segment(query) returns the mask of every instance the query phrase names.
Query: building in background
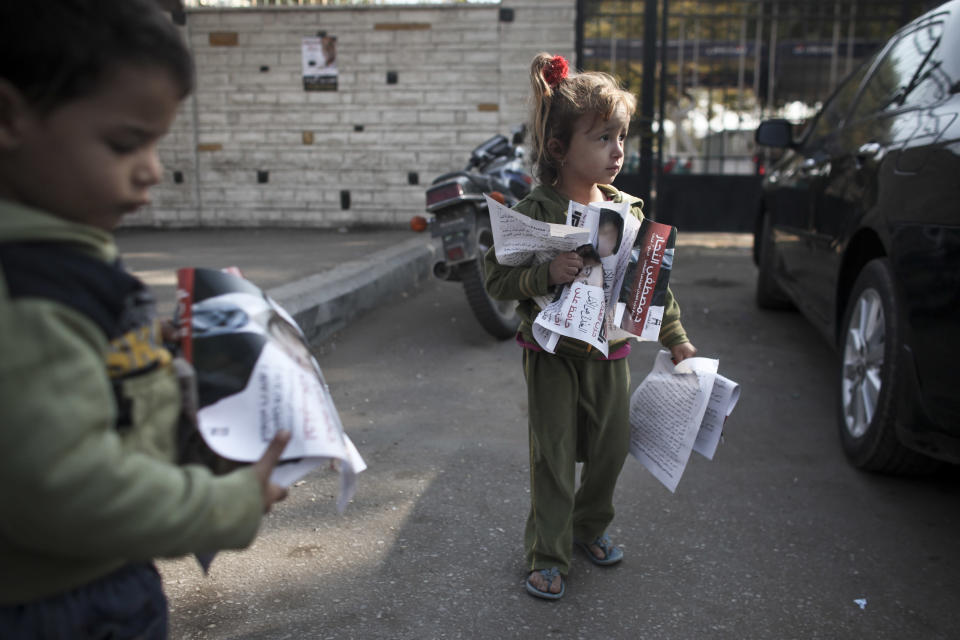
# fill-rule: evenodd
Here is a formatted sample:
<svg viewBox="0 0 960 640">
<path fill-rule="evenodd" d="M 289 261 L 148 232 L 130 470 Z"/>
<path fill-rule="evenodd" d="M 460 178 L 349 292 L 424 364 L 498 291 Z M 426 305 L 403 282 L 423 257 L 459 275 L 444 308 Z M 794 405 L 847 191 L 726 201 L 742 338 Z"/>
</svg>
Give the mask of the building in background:
<svg viewBox="0 0 960 640">
<path fill-rule="evenodd" d="M 747 226 L 766 158 L 754 149 L 753 132 L 761 118 L 780 116 L 799 122 L 810 116 L 843 77 L 869 56 L 899 26 L 940 2 L 936 0 L 537 0 L 406 2 L 379 0 L 157 0 L 168 5 L 191 47 L 197 65 L 197 90 L 184 104 L 172 133 L 163 143 L 165 181 L 155 189 L 155 204 L 130 219 L 129 224 L 164 226 L 309 226 L 402 225 L 424 208 L 424 186 L 440 173 L 460 169 L 471 148 L 495 133 L 505 133 L 527 118 L 528 62 L 540 51 L 563 54 L 583 69 L 613 72 L 637 95 L 641 109 L 631 129 L 626 170 L 617 183 L 648 201 L 648 213 L 663 218 L 672 211 L 702 209 L 705 201 L 724 210 L 723 229 Z M 335 43 L 336 64 L 319 60 L 324 43 Z"/>
<path fill-rule="evenodd" d="M 325 6 L 278 2 L 244 7 L 198 7 L 187 1 L 181 27 L 197 64 L 197 90 L 184 102 L 171 134 L 161 143 L 165 180 L 154 189 L 154 204 L 131 217 L 126 224 L 161 226 L 302 226 L 331 227 L 369 225 L 404 226 L 425 208 L 425 187 L 438 175 L 463 168 L 472 148 L 496 133 L 506 133 L 526 119 L 530 61 L 537 52 L 547 50 L 574 58 L 576 0 L 518 0 L 508 3 L 379 4 L 331 3 Z M 335 70 L 323 48 L 323 41 L 335 42 Z"/>
</svg>

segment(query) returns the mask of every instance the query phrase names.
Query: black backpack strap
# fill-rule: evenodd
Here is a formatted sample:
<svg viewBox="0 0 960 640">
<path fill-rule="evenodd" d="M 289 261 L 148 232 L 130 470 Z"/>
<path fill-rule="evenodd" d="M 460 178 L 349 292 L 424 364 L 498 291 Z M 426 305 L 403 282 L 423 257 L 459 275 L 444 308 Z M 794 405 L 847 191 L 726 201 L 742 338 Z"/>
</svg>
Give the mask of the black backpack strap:
<svg viewBox="0 0 960 640">
<path fill-rule="evenodd" d="M 144 319 L 142 315 L 152 313 L 141 308 L 150 296 L 144 284 L 117 264 L 110 264 L 89 255 L 69 244 L 52 242 L 23 242 L 19 243 L 0 243 L 0 260 L 9 295 L 12 299 L 23 298 L 42 298 L 52 300 L 71 308 L 87 317 L 100 327 L 109 341 L 117 337 Z"/>
<path fill-rule="evenodd" d="M 0 243 L 0 262 L 10 299 L 40 298 L 54 301 L 76 311 L 93 321 L 101 330 L 109 343 L 106 366 L 112 382 L 117 408 L 117 429 L 123 431 L 132 425 L 131 402 L 120 389 L 126 375 L 137 374 L 136 366 L 129 364 L 117 366 L 115 362 L 128 363 L 132 359 L 116 355 L 125 351 L 132 335 L 139 337 L 140 333 L 132 330 L 152 325 L 155 305 L 151 293 L 141 281 L 124 270 L 119 261 L 111 264 L 90 255 L 74 245 L 54 242 L 21 242 L 17 243 Z M 163 345 L 151 341 L 148 350 L 153 353 Z M 153 368 L 158 360 L 147 359 L 146 368 Z"/>
<path fill-rule="evenodd" d="M 124 270 L 119 260 L 113 264 L 106 263 L 69 244 L 49 242 L 25 242 L 21 243 L 0 243 L 0 259 L 9 297 L 14 298 L 42 298 L 52 300 L 69 307 L 89 318 L 101 328 L 110 343 L 111 354 L 122 350 L 126 340 L 146 340 L 150 351 L 165 351 L 157 341 L 133 330 L 154 324 L 155 306 L 152 294 L 142 282 Z M 182 411 L 177 424 L 177 452 L 179 464 L 204 464 L 218 474 L 227 473 L 239 465 L 215 454 L 206 444 L 197 428 L 195 416 Z M 123 432 L 132 426 L 132 403 L 121 390 L 124 376 L 137 374 L 133 367 L 109 365 L 110 353 L 106 369 L 111 376 L 117 411 L 116 430 Z M 188 380 L 181 380 L 181 384 L 196 385 L 192 377 Z"/>
</svg>

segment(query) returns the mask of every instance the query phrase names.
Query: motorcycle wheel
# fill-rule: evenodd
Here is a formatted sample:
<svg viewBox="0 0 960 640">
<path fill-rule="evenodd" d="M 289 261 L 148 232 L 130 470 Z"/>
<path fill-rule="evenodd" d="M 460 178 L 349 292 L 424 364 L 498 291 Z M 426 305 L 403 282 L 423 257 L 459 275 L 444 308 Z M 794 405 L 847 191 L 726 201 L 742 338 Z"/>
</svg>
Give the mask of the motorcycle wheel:
<svg viewBox="0 0 960 640">
<path fill-rule="evenodd" d="M 459 269 L 463 285 L 469 305 L 479 323 L 492 336 L 501 340 L 512 338 L 516 333 L 520 320 L 516 311 L 517 301 L 495 300 L 489 296 L 484 285 L 484 257 L 487 251 L 492 245 L 492 234 L 489 221 L 485 216 L 477 216 L 477 235 L 478 241 L 477 256 L 473 261 L 460 265 Z"/>
</svg>

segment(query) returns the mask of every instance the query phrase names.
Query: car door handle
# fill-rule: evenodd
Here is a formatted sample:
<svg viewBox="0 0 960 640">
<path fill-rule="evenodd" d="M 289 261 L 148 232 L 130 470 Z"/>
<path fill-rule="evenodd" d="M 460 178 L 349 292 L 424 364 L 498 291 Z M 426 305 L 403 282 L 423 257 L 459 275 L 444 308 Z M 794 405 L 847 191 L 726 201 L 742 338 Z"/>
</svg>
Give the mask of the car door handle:
<svg viewBox="0 0 960 640">
<path fill-rule="evenodd" d="M 800 172 L 806 176 L 816 177 L 829 175 L 832 167 L 830 161 L 820 161 L 815 158 L 807 158 L 800 164 Z"/>
<path fill-rule="evenodd" d="M 869 142 L 860 146 L 857 152 L 857 162 L 861 165 L 869 161 L 879 162 L 883 157 L 885 153 L 885 149 L 880 143 L 874 142 Z"/>
</svg>

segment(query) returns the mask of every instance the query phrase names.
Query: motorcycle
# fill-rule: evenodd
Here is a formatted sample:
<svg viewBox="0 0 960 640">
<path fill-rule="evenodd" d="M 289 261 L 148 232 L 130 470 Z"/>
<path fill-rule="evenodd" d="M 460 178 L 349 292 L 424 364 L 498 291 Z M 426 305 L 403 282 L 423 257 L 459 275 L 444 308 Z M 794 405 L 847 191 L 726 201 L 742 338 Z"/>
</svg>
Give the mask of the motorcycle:
<svg viewBox="0 0 960 640">
<path fill-rule="evenodd" d="M 434 217 L 430 220 L 418 215 L 411 220 L 411 227 L 418 231 L 431 230 L 431 236 L 442 238 L 443 258 L 434 265 L 433 273 L 438 279 L 462 283 L 470 308 L 483 328 L 497 339 L 508 339 L 515 335 L 519 322 L 515 301 L 493 300 L 484 287 L 484 255 L 494 242 L 484 193 L 511 207 L 529 193 L 533 181 L 523 164 L 523 143 L 527 127 L 521 126 L 511 131 L 512 139 L 498 134 L 473 149 L 465 170 L 443 174 L 436 178 L 426 192 L 426 211 Z"/>
</svg>

